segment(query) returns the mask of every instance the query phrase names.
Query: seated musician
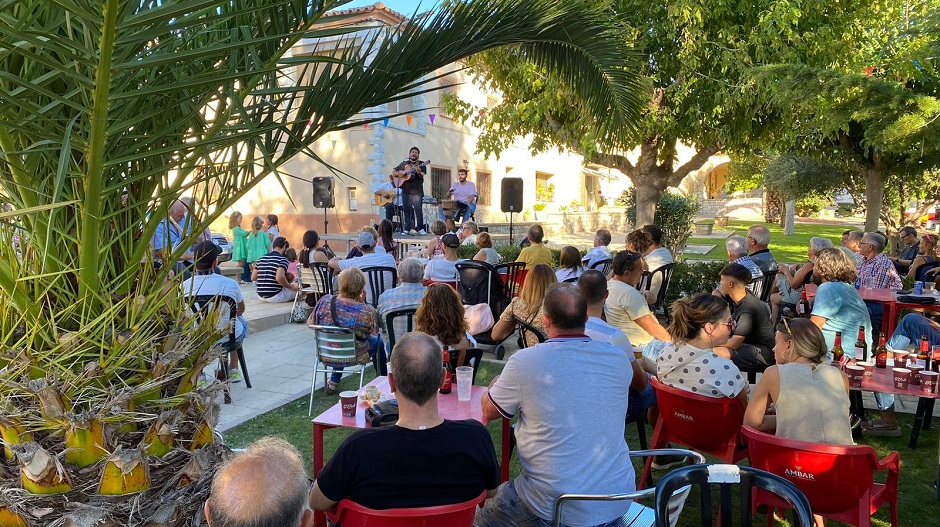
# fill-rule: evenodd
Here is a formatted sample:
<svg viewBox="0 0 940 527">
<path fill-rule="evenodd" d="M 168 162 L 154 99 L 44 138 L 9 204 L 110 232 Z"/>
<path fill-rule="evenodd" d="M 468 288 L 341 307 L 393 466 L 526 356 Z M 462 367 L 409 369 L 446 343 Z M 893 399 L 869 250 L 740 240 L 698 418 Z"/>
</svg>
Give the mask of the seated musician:
<svg viewBox="0 0 940 527">
<path fill-rule="evenodd" d="M 474 216 L 476 208 L 476 202 L 478 195 L 474 182 L 467 181 L 468 171 L 465 167 L 457 170 L 458 176 L 458 181 L 453 183 L 449 189 L 445 198 L 447 200 L 454 200 L 454 211 L 452 217 L 455 223 L 469 220 Z M 441 221 L 446 218 L 443 202 L 439 212 Z"/>
<path fill-rule="evenodd" d="M 393 185 L 393 176 L 390 175 L 388 181 L 373 186 L 371 189 L 374 195 L 375 207 L 384 208 L 385 214 L 385 218 L 394 224 L 393 217 L 397 209 L 400 210 L 402 205 L 401 191 Z"/>
</svg>

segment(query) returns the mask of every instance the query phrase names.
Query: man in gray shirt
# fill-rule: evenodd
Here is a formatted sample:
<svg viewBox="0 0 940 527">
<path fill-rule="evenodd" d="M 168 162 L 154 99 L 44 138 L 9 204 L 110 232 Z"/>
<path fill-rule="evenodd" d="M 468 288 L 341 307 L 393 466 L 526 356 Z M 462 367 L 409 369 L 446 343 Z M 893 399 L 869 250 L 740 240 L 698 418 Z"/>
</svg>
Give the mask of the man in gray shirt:
<svg viewBox="0 0 940 527">
<path fill-rule="evenodd" d="M 487 500 L 485 507 L 477 511 L 474 526 L 496 527 L 539 524 L 551 522 L 554 502 L 563 493 L 606 494 L 626 493 L 635 490 L 635 473 L 629 457 L 629 448 L 624 440 L 624 423 L 628 402 L 628 390 L 633 374 L 629 358 L 621 349 L 608 343 L 593 341 L 584 334 L 587 311 L 586 299 L 572 283 L 556 283 L 547 290 L 543 303 L 543 322 L 549 338 L 546 342 L 517 352 L 510 358 L 501 375 L 494 380 L 482 401 L 483 415 L 488 419 L 518 417 L 515 436 L 522 471 L 515 479 L 500 486 L 495 497 Z M 630 507 L 630 501 L 610 502 L 573 502 L 563 510 L 561 521 L 564 525 L 583 527 L 606 524 L 624 515 Z"/>
</svg>

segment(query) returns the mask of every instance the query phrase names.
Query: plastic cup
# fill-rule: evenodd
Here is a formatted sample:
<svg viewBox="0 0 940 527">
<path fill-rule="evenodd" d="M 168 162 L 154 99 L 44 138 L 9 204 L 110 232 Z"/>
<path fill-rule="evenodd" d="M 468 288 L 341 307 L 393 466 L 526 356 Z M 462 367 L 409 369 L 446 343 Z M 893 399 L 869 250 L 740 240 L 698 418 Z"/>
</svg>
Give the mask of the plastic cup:
<svg viewBox="0 0 940 527">
<path fill-rule="evenodd" d="M 920 371 L 921 391 L 926 394 L 934 394 L 936 391 L 939 373 L 928 370 Z"/>
<path fill-rule="evenodd" d="M 358 404 L 358 392 L 354 391 L 344 391 L 339 394 L 341 405 L 342 413 L 344 417 L 355 417 L 357 412 Z"/>
<path fill-rule="evenodd" d="M 378 401 L 379 397 L 378 388 L 375 386 L 367 386 L 365 389 L 365 397 L 369 400 L 374 402 Z"/>
<path fill-rule="evenodd" d="M 905 368 L 907 364 L 907 360 L 910 352 L 904 351 L 894 351 L 894 366 L 897 368 Z"/>
<path fill-rule="evenodd" d="M 909 365 L 907 369 L 911 370 L 911 374 L 909 378 L 909 385 L 920 385 L 920 372 L 924 369 L 924 365 L 917 364 L 915 365 Z"/>
<path fill-rule="evenodd" d="M 473 368 L 470 366 L 458 366 L 456 370 L 458 401 L 469 401 L 471 398 L 472 383 L 473 375 Z"/>
<path fill-rule="evenodd" d="M 911 370 L 904 368 L 899 368 L 895 367 L 893 370 L 893 379 L 895 388 L 902 390 L 908 389 L 909 382 Z"/>
<path fill-rule="evenodd" d="M 864 377 L 865 370 L 863 367 L 856 365 L 850 365 L 852 364 L 846 366 L 845 370 L 848 377 L 850 387 L 855 388 L 860 388 Z"/>
<path fill-rule="evenodd" d="M 935 282 L 930 281 L 926 281 L 923 285 L 925 294 L 933 294 L 935 289 Z"/>
<path fill-rule="evenodd" d="M 874 362 L 857 362 L 856 365 L 862 367 L 864 370 L 864 378 L 863 380 L 867 381 L 871 380 L 873 374 L 874 366 Z"/>
</svg>

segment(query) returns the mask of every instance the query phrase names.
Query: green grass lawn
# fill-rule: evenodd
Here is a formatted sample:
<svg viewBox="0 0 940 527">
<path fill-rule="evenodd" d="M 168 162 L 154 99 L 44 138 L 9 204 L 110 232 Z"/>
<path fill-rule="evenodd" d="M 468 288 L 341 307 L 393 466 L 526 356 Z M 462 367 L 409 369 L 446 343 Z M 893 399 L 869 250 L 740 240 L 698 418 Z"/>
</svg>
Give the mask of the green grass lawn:
<svg viewBox="0 0 940 527">
<path fill-rule="evenodd" d="M 864 438 L 862 443 L 874 447 L 881 458 L 894 449 L 900 453 L 902 462 L 899 489 L 899 518 L 901 527 L 918 527 L 937 524 L 937 519 L 940 514 L 940 503 L 934 500 L 933 482 L 937 471 L 937 450 L 938 438 L 937 427 L 921 432 L 918 449 L 906 448 L 914 416 L 899 413 L 899 420 L 905 432 L 900 438 Z M 258 438 L 269 435 L 282 437 L 298 447 L 304 457 L 308 471 L 312 471 L 312 430 L 311 419 L 307 417 L 308 398 L 301 398 L 282 407 L 257 417 L 223 434 L 227 444 L 234 448 L 243 447 Z M 324 434 L 325 458 L 329 459 L 342 441 L 352 431 L 348 429 L 331 429 Z M 502 368 L 500 363 L 483 362 L 477 375 L 476 384 L 486 386 Z M 338 402 L 338 397 L 325 395 L 321 390 L 315 401 L 314 416 Z M 624 437 L 632 449 L 640 449 L 636 426 L 630 424 Z M 493 421 L 488 426 L 498 453 L 501 445 L 501 422 Z M 873 520 L 873 526 L 890 526 L 888 508 L 883 506 Z M 700 525 L 698 515 L 685 512 L 680 519 L 680 527 Z M 520 471 L 518 456 L 513 456 L 510 467 L 510 476 L 515 477 Z M 342 383 L 344 390 L 356 387 L 355 377 L 348 377 Z M 687 511 L 693 509 L 699 498 L 694 492 L 687 503 Z M 636 468 L 638 478 L 643 468 L 637 464 Z M 651 427 L 647 427 L 648 436 L 652 435 Z M 754 525 L 760 525 L 766 521 L 761 519 Z M 838 525 L 830 521 L 826 525 Z M 778 520 L 777 525 L 786 525 Z"/>
<path fill-rule="evenodd" d="M 793 236 L 784 236 L 782 227 L 774 224 L 764 223 L 769 229 L 771 233 L 771 240 L 770 249 L 777 261 L 782 262 L 799 262 L 806 261 L 806 254 L 810 239 L 817 236 L 830 239 L 836 247 L 840 244 L 842 234 L 845 230 L 860 228 L 849 225 L 805 223 L 796 223 Z M 697 238 L 693 235 L 686 243 L 700 245 L 716 245 L 711 251 L 704 255 L 685 254 L 682 258 L 691 259 L 716 259 L 723 260 L 727 258 L 724 240 L 715 238 Z M 732 230 L 734 235 L 746 236 L 747 228 L 755 222 L 729 222 L 728 227 L 719 228 L 720 231 Z"/>
</svg>

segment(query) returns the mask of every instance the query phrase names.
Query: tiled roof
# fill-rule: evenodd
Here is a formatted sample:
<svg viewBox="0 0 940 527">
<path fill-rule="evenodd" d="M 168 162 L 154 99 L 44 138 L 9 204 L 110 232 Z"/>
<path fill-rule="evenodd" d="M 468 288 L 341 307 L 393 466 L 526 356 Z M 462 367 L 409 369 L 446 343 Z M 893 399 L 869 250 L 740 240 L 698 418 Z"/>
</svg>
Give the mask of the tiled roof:
<svg viewBox="0 0 940 527">
<path fill-rule="evenodd" d="M 380 11 L 387 15 L 390 15 L 403 21 L 407 19 L 404 15 L 387 7 L 382 2 L 378 2 L 370 6 L 367 6 L 342 10 L 336 10 L 325 13 L 324 18 L 336 15 L 363 14 L 368 14 Z"/>
</svg>

